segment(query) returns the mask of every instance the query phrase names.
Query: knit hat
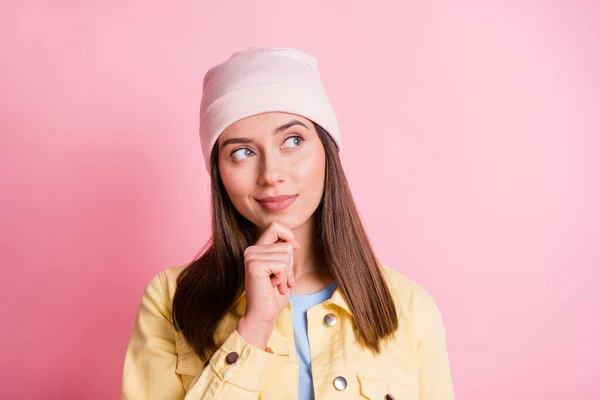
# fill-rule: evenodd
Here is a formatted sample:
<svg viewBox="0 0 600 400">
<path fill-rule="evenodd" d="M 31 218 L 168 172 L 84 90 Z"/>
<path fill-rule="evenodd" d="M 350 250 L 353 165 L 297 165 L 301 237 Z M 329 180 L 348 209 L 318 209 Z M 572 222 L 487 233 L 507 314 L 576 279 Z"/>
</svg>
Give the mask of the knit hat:
<svg viewBox="0 0 600 400">
<path fill-rule="evenodd" d="M 285 112 L 300 115 L 322 126 L 331 136 L 341 151 L 341 142 L 337 119 L 322 83 L 315 58 L 299 50 L 285 47 L 249 47 L 235 53 L 224 61 L 208 70 L 204 76 L 202 97 L 200 111 L 200 135 L 203 154 L 207 170 L 210 174 L 210 158 L 212 150 L 219 136 L 228 126 L 237 121 L 250 116 L 271 111 Z"/>
</svg>

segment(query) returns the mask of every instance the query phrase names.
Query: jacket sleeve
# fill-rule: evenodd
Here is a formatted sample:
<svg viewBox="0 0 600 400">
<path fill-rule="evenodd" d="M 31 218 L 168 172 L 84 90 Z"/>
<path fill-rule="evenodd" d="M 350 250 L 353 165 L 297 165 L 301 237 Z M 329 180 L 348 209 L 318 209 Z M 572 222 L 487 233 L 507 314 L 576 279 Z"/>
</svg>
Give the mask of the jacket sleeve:
<svg viewBox="0 0 600 400">
<path fill-rule="evenodd" d="M 234 330 L 213 356 L 205 369 L 193 381 L 191 387 L 186 394 L 181 376 L 176 372 L 177 360 L 175 329 L 171 319 L 171 307 L 170 300 L 166 293 L 166 279 L 162 272 L 151 280 L 143 293 L 132 331 L 124 362 L 122 385 L 122 400 L 140 399 L 151 400 L 157 399 L 214 400 L 230 399 L 255 400 L 264 384 L 265 370 L 276 356 L 270 350 L 264 351 L 249 344 Z"/>
<path fill-rule="evenodd" d="M 421 373 L 420 380 L 420 400 L 454 400 L 454 393 L 446 346 L 445 331 L 442 318 L 438 308 L 433 299 L 427 293 L 422 309 L 422 329 L 418 346 Z"/>
</svg>

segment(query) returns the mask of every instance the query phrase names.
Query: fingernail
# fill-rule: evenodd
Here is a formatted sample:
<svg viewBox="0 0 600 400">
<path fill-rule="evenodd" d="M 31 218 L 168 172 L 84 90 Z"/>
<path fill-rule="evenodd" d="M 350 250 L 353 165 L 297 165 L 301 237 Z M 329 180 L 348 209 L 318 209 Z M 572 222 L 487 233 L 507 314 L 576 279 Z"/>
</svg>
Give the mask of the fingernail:
<svg viewBox="0 0 600 400">
<path fill-rule="evenodd" d="M 298 241 L 295 240 L 294 243 L 294 247 L 298 249 L 300 247 L 300 243 L 299 245 Z"/>
</svg>

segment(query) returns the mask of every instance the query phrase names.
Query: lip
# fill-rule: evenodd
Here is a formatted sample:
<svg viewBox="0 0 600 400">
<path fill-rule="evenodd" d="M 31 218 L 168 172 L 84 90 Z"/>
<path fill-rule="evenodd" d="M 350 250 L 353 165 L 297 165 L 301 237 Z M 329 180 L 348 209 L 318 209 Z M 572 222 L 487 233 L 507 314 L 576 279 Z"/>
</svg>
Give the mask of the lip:
<svg viewBox="0 0 600 400">
<path fill-rule="evenodd" d="M 298 195 L 279 195 L 277 196 L 270 196 L 259 199 L 257 199 L 258 203 L 266 210 L 272 212 L 280 212 L 286 209 L 294 202 Z"/>
<path fill-rule="evenodd" d="M 259 199 L 257 199 L 259 202 L 274 203 L 280 202 L 294 198 L 298 195 L 294 194 L 292 195 L 286 195 L 270 196 Z"/>
</svg>

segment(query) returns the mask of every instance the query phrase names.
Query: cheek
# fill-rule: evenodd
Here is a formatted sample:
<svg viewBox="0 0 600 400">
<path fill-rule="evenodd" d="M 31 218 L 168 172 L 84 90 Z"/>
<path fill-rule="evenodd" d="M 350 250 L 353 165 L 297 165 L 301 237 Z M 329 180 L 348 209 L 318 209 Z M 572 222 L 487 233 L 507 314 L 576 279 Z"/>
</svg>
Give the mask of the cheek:
<svg viewBox="0 0 600 400">
<path fill-rule="evenodd" d="M 324 154 L 320 154 L 319 152 L 315 152 L 305 159 L 298 163 L 295 169 L 295 174 L 297 181 L 302 182 L 303 188 L 306 191 L 314 192 L 316 194 L 322 192 L 325 173 L 325 159 Z"/>
<path fill-rule="evenodd" d="M 221 179 L 226 190 L 229 196 L 235 204 L 237 198 L 248 195 L 252 189 L 250 183 L 251 181 L 247 175 L 238 170 L 234 170 L 224 167 L 226 168 L 221 169 Z"/>
</svg>

